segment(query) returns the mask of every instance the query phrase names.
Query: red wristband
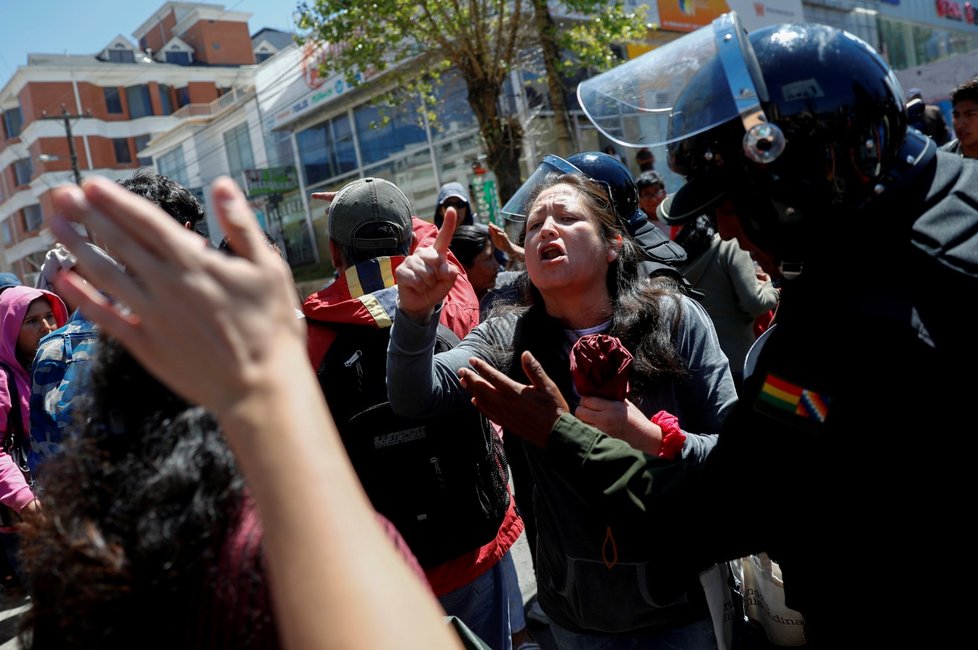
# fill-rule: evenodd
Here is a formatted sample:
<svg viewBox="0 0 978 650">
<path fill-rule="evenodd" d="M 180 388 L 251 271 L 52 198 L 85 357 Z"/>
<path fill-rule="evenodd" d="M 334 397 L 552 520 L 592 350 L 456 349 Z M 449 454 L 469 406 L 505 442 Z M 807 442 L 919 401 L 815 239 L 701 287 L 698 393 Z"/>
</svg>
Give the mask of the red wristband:
<svg viewBox="0 0 978 650">
<path fill-rule="evenodd" d="M 664 459 L 670 460 L 674 460 L 681 454 L 685 441 L 686 437 L 680 428 L 678 420 L 675 416 L 663 410 L 658 412 L 650 417 L 650 421 L 658 426 L 662 429 L 663 436 L 661 446 L 657 456 Z"/>
</svg>

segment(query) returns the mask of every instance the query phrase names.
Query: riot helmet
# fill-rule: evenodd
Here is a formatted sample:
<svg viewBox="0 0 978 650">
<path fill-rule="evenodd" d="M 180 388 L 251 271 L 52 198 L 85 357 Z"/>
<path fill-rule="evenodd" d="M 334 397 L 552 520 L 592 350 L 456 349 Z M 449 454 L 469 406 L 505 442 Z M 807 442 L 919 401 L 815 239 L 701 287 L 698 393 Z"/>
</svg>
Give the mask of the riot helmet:
<svg viewBox="0 0 978 650">
<path fill-rule="evenodd" d="M 687 183 L 660 208 L 660 218 L 671 223 L 683 222 L 729 199 L 753 243 L 784 262 L 803 263 L 819 240 L 815 233 L 826 230 L 824 219 L 844 217 L 885 189 L 908 130 L 901 86 L 892 71 L 869 45 L 847 32 L 816 24 L 781 25 L 760 29 L 747 38 L 734 13 L 719 17 L 713 24 L 581 84 L 578 98 L 596 126 L 617 141 L 639 147 L 666 143 L 670 168 L 687 178 Z M 613 120 L 612 110 L 622 117 Z"/>
<path fill-rule="evenodd" d="M 634 181 L 628 168 L 617 158 L 601 152 L 581 152 L 564 159 L 554 155 L 547 155 L 535 171 L 506 204 L 501 210 L 507 219 L 520 222 L 525 221 L 530 202 L 534 199 L 535 189 L 544 181 L 551 177 L 563 174 L 573 174 L 582 176 L 598 183 L 606 189 L 613 209 L 620 222 L 625 226 L 638 209 L 638 196 Z"/>
</svg>

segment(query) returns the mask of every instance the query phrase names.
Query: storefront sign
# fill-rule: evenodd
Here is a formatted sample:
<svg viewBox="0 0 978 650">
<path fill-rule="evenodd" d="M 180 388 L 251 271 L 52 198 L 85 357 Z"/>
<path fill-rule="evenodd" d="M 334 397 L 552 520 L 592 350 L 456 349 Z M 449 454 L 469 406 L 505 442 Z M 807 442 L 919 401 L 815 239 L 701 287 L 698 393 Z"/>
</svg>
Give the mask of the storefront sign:
<svg viewBox="0 0 978 650">
<path fill-rule="evenodd" d="M 975 24 L 975 9 L 969 1 L 964 3 L 948 0 L 936 0 L 936 12 L 938 17 L 944 18 L 969 24 Z"/>
<path fill-rule="evenodd" d="M 259 169 L 244 170 L 245 192 L 248 198 L 277 194 L 293 191 L 299 188 L 298 177 L 294 165 Z"/>
<path fill-rule="evenodd" d="M 776 2 L 767 2 L 755 0 L 658 0 L 658 8 L 660 25 L 663 30 L 687 32 L 695 30 L 710 23 L 722 14 L 732 11 L 736 11 L 746 30 L 751 31 L 767 25 L 804 21 L 802 5 L 801 0 L 780 0 Z"/>
</svg>

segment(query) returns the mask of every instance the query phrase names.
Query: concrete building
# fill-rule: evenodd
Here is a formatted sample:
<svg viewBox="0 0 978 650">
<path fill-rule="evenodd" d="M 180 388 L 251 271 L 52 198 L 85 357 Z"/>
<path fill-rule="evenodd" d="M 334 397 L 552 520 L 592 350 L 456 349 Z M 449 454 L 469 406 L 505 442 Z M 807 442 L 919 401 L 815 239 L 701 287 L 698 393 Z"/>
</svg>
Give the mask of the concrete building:
<svg viewBox="0 0 978 650">
<path fill-rule="evenodd" d="M 152 162 L 137 155 L 155 135 L 168 131 L 181 122 L 180 113 L 190 106 L 220 102 L 226 95 L 234 98 L 251 91 L 255 57 L 247 23 L 250 14 L 224 10 L 220 5 L 168 1 L 132 33 L 137 42 L 120 35 L 91 55 L 28 54 L 26 65 L 20 66 L 0 92 L 0 228 L 3 238 L 3 270 L 10 269 L 30 283 L 53 240 L 41 224 L 51 209 L 50 189 L 90 173 L 118 179 L 131 175 L 136 168 Z M 170 170 L 179 178 L 176 165 Z"/>
</svg>

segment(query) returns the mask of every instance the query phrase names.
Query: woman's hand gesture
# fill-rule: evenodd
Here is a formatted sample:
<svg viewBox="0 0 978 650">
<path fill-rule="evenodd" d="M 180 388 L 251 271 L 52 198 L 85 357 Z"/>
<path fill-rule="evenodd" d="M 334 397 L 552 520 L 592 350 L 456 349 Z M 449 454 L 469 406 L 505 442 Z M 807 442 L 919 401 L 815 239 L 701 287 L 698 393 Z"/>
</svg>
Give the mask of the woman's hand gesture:
<svg viewBox="0 0 978 650">
<path fill-rule="evenodd" d="M 449 245 L 453 236 L 457 219 L 457 214 L 454 208 L 449 207 L 445 212 L 443 224 L 432 246 L 418 248 L 401 263 L 396 272 L 400 309 L 413 320 L 420 322 L 427 322 L 436 308 L 444 299 L 454 284 L 459 272 L 457 268 L 448 262 Z"/>
</svg>

